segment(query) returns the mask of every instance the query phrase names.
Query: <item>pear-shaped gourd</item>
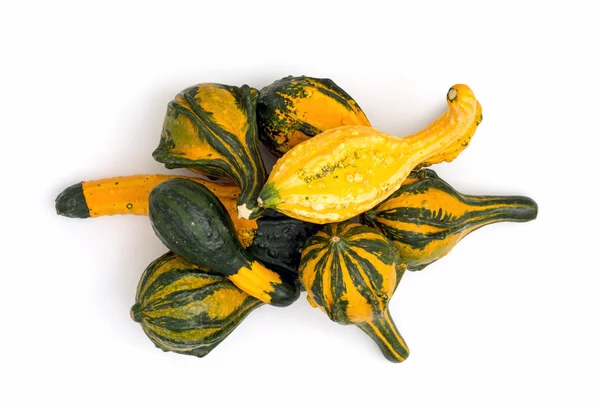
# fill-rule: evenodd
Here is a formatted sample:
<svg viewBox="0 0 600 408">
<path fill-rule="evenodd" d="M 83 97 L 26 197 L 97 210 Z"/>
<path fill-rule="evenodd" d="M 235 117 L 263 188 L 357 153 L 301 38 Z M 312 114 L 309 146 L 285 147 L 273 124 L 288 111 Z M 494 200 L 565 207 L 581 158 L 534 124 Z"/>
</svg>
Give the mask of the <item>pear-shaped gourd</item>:
<svg viewBox="0 0 600 408">
<path fill-rule="evenodd" d="M 536 218 L 538 209 L 537 204 L 531 198 L 518 196 L 466 195 L 458 192 L 431 170 L 424 169 L 413 173 L 406 179 L 402 186 L 385 201 L 362 215 L 363 222 L 378 229 L 396 245 L 403 259 L 407 262 L 409 270 L 419 270 L 448 254 L 455 245 L 468 234 L 486 225 L 499 222 L 526 222 Z"/>
<path fill-rule="evenodd" d="M 393 362 L 402 362 L 409 356 L 409 350 L 392 319 L 388 309 L 388 304 L 404 272 L 406 266 L 392 243 L 377 230 L 357 223 L 340 223 L 327 225 L 308 240 L 302 253 L 299 270 L 300 278 L 307 292 L 309 302 L 324 311 L 332 321 L 342 324 L 352 324 L 357 326 L 371 337 L 377 344 L 386 358 Z"/>
</svg>

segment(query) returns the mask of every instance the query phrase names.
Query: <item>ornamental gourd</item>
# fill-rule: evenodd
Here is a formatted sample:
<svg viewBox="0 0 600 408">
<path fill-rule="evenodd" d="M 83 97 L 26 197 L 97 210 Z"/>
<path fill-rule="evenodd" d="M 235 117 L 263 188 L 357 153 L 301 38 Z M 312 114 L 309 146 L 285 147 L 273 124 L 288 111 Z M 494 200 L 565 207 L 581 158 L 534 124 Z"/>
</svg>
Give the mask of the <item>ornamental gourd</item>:
<svg viewBox="0 0 600 408">
<path fill-rule="evenodd" d="M 298 144 L 328 129 L 351 124 L 370 126 L 369 121 L 354 99 L 330 79 L 313 78 L 304 76 L 296 77 L 289 76 L 274 82 L 261 90 L 257 105 L 257 120 L 260 139 L 270 152 L 279 157 Z"/>
<path fill-rule="evenodd" d="M 188 261 L 170 252 L 162 256 L 150 264 L 143 274 L 137 288 L 136 303 L 131 309 L 131 316 L 134 321 L 140 323 L 145 333 L 156 346 L 162 350 L 199 357 L 203 357 L 216 347 L 254 310 L 264 303 L 240 290 L 222 275 L 211 270 L 200 268 Z"/>
<path fill-rule="evenodd" d="M 360 224 L 345 222 L 347 223 L 329 224 L 308 240 L 302 253 L 299 271 L 301 280 L 308 294 L 308 302 L 324 311 L 330 319 L 338 323 L 356 325 L 375 341 L 386 358 L 393 362 L 401 362 L 409 356 L 409 350 L 391 317 L 388 308 L 388 304 L 404 272 L 406 264 L 402 260 L 393 244 L 377 230 Z"/>
<path fill-rule="evenodd" d="M 57 196 L 55 204 L 57 214 L 72 218 L 85 218 L 112 215 L 148 215 L 148 200 L 151 190 L 160 183 L 175 178 L 187 178 L 203 185 L 213 192 L 225 207 L 233 222 L 239 240 L 244 247 L 250 246 L 255 237 L 257 226 L 256 220 L 249 220 L 237 217 L 237 200 L 240 195 L 240 189 L 233 183 L 228 184 L 216 183 L 195 177 L 187 177 L 176 175 L 145 174 L 145 175 L 124 176 L 104 179 L 81 182 L 67 188 Z"/>
<path fill-rule="evenodd" d="M 447 93 L 448 110 L 428 127 L 419 133 L 403 138 L 394 137 L 366 126 L 350 125 L 328 130 L 296 146 L 278 160 L 259 196 L 258 203 L 262 208 L 272 208 L 289 216 L 318 224 L 347 220 L 368 210 L 384 200 L 397 190 L 413 168 L 442 152 L 470 131 L 479 119 L 478 112 L 478 103 L 471 89 L 465 85 L 454 85 Z"/>
<path fill-rule="evenodd" d="M 455 245 L 468 234 L 488 224 L 507 221 L 514 222 L 526 222 L 536 218 L 538 209 L 537 205 L 531 198 L 519 196 L 482 196 L 461 194 L 440 178 L 434 171 L 426 169 L 411 173 L 402 186 L 385 201 L 362 215 L 363 222 L 380 230 L 396 245 L 403 259 L 407 262 L 409 270 L 419 270 L 448 254 Z"/>
<path fill-rule="evenodd" d="M 176 178 L 162 183 L 153 189 L 149 198 L 149 216 L 151 224 L 158 238 L 172 251 L 199 266 L 211 269 L 226 276 L 240 289 L 264 302 L 277 306 L 288 306 L 299 297 L 299 288 L 294 282 L 267 268 L 260 263 L 246 250 L 242 247 L 236 236 L 233 224 L 225 209 L 214 194 L 204 186 L 191 180 Z"/>
<path fill-rule="evenodd" d="M 152 156 L 168 168 L 187 168 L 210 176 L 230 178 L 238 185 L 241 191 L 238 201 L 238 212 L 242 218 L 253 218 L 257 216 L 256 200 L 259 192 L 266 178 L 266 173 L 262 159 L 259 153 L 256 123 L 256 101 L 258 97 L 258 91 L 245 85 L 240 87 L 208 83 L 203 83 L 183 90 L 169 103 L 159 145 Z"/>
</svg>

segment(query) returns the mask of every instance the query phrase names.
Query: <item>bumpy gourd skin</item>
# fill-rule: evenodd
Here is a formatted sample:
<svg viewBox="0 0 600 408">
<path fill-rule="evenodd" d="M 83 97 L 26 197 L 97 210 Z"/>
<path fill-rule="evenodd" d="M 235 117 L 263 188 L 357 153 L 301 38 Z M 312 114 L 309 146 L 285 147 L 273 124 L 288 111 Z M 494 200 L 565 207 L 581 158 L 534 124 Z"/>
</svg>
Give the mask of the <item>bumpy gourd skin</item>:
<svg viewBox="0 0 600 408">
<path fill-rule="evenodd" d="M 365 126 L 350 125 L 328 130 L 296 146 L 278 160 L 259 196 L 258 206 L 274 209 L 292 217 L 319 224 L 347 220 L 368 210 L 391 195 L 417 165 L 440 153 L 466 134 L 478 120 L 478 103 L 471 89 L 465 85 L 454 85 L 447 93 L 448 109 L 442 116 L 421 132 L 404 138 L 398 138 Z"/>
<path fill-rule="evenodd" d="M 149 215 L 151 224 L 157 236 L 170 250 L 199 266 L 211 269 L 226 276 L 240 289 L 266 303 L 276 306 L 288 306 L 299 297 L 299 289 L 295 283 L 284 280 L 282 276 L 259 263 L 241 245 L 236 237 L 233 224 L 225 209 L 214 194 L 202 185 L 186 179 L 173 179 L 160 184 L 152 190 L 149 199 Z"/>
<path fill-rule="evenodd" d="M 258 137 L 256 125 L 256 101 L 258 97 L 258 91 L 245 85 L 240 87 L 208 83 L 204 83 L 183 90 L 169 103 L 159 145 L 152 156 L 168 168 L 186 168 L 213 176 L 230 178 L 242 189 L 238 201 L 238 211 L 240 216 L 244 218 L 258 217 L 256 200 L 259 192 L 266 179 L 266 171 L 258 149 Z"/>
<path fill-rule="evenodd" d="M 347 222 L 336 224 L 329 224 L 308 240 L 302 253 L 299 269 L 300 278 L 307 292 L 309 302 L 324 311 L 330 319 L 338 323 L 356 325 L 373 339 L 377 343 L 385 357 L 392 362 L 402 362 L 409 356 L 409 350 L 404 340 L 398 331 L 388 311 L 388 304 L 404 272 L 406 266 L 392 243 L 377 230 L 360 224 Z"/>
<path fill-rule="evenodd" d="M 162 350 L 201 357 L 205 356 L 217 346 L 254 310 L 264 303 L 242 291 L 220 274 L 210 270 L 201 268 L 170 252 L 151 263 L 143 274 L 138 285 L 135 304 L 131 309 L 131 318 L 140 323 L 145 333 L 156 346 Z"/>
<path fill-rule="evenodd" d="M 457 243 L 468 234 L 486 225 L 499 222 L 526 222 L 536 218 L 538 209 L 537 205 L 531 198 L 520 196 L 478 196 L 461 194 L 444 181 L 433 170 L 422 170 L 411 173 L 399 189 L 386 200 L 362 215 L 363 222 L 380 230 L 396 245 L 403 259 L 407 262 L 409 270 L 419 270 L 448 254 Z"/>
<path fill-rule="evenodd" d="M 270 152 L 279 158 L 296 145 L 328 129 L 351 124 L 369 126 L 369 121 L 354 99 L 330 79 L 313 78 L 304 76 L 296 77 L 289 76 L 274 82 L 261 90 L 257 105 L 257 119 L 260 139 Z"/>
<path fill-rule="evenodd" d="M 240 195 L 240 189 L 234 183 L 228 184 L 215 183 L 195 177 L 187 177 L 176 175 L 142 174 L 144 175 L 123 176 L 82 182 L 69 187 L 58 195 L 55 205 L 57 213 L 66 217 L 79 218 L 97 217 L 111 215 L 148 215 L 148 200 L 151 190 L 162 182 L 175 178 L 186 178 L 203 185 L 214 193 L 227 210 L 234 224 L 238 238 L 244 247 L 250 246 L 255 236 L 257 227 L 256 220 L 249 220 L 238 217 L 237 208 L 237 200 Z"/>
</svg>

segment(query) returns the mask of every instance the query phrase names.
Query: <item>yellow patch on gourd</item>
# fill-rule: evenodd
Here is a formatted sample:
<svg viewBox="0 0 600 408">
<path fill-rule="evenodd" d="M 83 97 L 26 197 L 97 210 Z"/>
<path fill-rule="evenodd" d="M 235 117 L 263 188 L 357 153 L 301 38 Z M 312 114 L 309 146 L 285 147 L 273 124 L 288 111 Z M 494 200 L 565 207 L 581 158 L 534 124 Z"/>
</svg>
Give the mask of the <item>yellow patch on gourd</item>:
<svg viewBox="0 0 600 408">
<path fill-rule="evenodd" d="M 266 303 L 270 303 L 271 297 L 268 293 L 273 291 L 275 285 L 282 283 L 281 277 L 276 273 L 256 261 L 251 263 L 250 268 L 244 267 L 240 268 L 235 274 L 228 276 L 228 277 L 238 288 L 252 296 Z"/>
<path fill-rule="evenodd" d="M 237 108 L 236 98 L 233 95 L 234 90 L 230 90 L 219 87 L 209 83 L 204 83 L 199 85 L 195 98 L 199 106 L 206 111 L 211 113 L 213 121 L 224 130 L 243 139 L 243 137 L 248 130 L 248 118 L 243 111 Z"/>
<path fill-rule="evenodd" d="M 203 300 L 203 304 L 205 305 L 208 316 L 212 319 L 221 320 L 225 319 L 240 308 L 249 295 L 233 287 L 231 288 L 222 288 L 214 292 Z"/>
</svg>

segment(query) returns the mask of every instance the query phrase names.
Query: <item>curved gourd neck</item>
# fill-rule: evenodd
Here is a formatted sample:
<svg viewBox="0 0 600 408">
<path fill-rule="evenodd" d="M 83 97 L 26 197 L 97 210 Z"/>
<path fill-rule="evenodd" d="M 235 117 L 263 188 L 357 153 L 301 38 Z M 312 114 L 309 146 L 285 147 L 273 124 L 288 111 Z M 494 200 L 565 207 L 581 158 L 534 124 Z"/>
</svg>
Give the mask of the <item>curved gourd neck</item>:
<svg viewBox="0 0 600 408">
<path fill-rule="evenodd" d="M 380 316 L 375 317 L 372 321 L 357 324 L 357 326 L 374 340 L 384 355 L 389 361 L 398 363 L 404 361 L 409 355 L 409 349 L 391 317 L 387 308 Z"/>
</svg>

